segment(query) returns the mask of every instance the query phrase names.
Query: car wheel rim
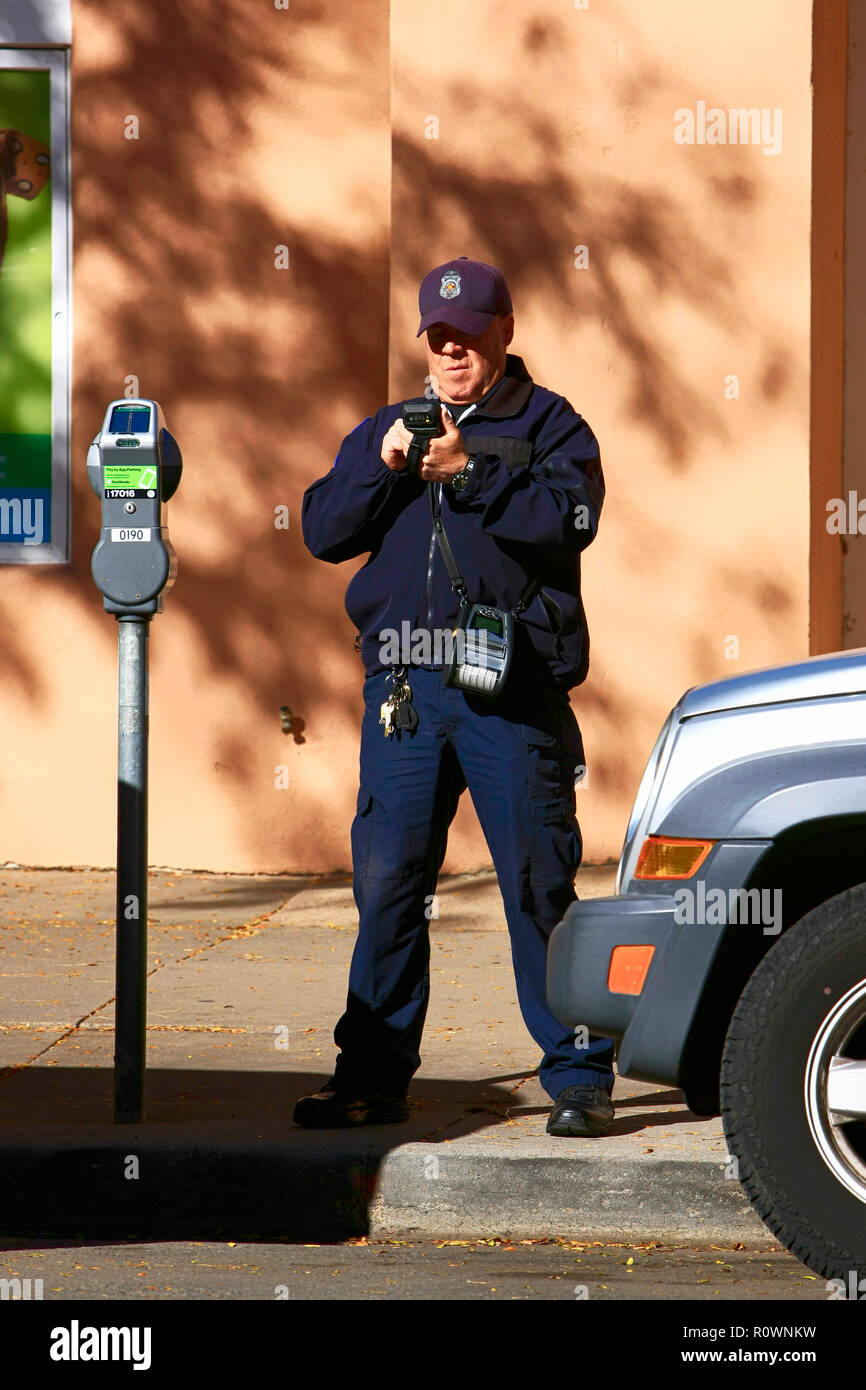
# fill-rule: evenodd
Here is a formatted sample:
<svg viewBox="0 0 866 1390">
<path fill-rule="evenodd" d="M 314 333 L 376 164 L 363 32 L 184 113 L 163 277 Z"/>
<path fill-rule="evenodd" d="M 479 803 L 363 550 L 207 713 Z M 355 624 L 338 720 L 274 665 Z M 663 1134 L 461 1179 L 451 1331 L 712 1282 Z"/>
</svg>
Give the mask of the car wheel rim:
<svg viewBox="0 0 866 1390">
<path fill-rule="evenodd" d="M 866 1203 L 866 979 L 852 988 L 829 1012 L 816 1033 L 807 1060 L 805 1086 L 806 1110 L 811 1133 L 822 1157 L 838 1181 L 862 1202 Z"/>
</svg>

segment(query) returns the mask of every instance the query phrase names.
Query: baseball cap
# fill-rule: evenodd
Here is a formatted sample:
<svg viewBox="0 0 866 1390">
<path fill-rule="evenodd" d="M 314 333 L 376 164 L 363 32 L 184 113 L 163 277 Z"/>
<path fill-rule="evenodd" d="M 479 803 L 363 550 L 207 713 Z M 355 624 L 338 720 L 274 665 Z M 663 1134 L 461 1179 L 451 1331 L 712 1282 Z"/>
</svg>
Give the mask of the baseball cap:
<svg viewBox="0 0 866 1390">
<path fill-rule="evenodd" d="M 512 312 L 512 301 L 505 278 L 498 269 L 486 263 L 462 257 L 433 268 L 423 279 L 419 292 L 420 325 L 416 337 L 420 335 L 434 323 L 443 322 L 471 335 L 482 334 L 497 314 Z"/>
</svg>

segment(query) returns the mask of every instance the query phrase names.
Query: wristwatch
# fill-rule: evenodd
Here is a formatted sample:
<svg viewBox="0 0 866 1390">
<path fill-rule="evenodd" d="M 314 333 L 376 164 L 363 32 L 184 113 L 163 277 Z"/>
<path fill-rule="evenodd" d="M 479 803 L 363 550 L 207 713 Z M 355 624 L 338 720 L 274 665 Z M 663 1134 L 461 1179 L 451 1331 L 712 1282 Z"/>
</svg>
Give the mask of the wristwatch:
<svg viewBox="0 0 866 1390">
<path fill-rule="evenodd" d="M 472 456 L 468 460 L 463 469 L 452 477 L 450 484 L 454 491 L 459 493 L 465 488 L 471 477 L 476 466 L 476 457 Z"/>
</svg>

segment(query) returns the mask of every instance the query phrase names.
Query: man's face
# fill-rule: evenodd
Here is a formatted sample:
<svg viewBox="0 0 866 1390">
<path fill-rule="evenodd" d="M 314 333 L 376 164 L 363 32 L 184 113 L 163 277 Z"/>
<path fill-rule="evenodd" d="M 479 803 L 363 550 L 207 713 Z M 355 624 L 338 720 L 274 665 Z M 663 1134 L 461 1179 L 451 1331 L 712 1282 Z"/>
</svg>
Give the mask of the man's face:
<svg viewBox="0 0 866 1390">
<path fill-rule="evenodd" d="M 471 336 L 444 322 L 433 324 L 426 332 L 426 347 L 429 372 L 439 398 L 447 403 L 470 403 L 481 398 L 505 372 L 507 347 L 513 337 L 514 315 L 497 315 L 483 334 Z"/>
</svg>

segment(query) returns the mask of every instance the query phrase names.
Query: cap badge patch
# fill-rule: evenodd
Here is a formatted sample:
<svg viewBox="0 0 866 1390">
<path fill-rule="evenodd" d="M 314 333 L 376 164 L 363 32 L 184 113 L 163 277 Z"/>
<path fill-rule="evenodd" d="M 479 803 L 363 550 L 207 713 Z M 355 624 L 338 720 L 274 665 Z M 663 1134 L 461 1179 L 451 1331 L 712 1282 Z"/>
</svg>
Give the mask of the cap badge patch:
<svg viewBox="0 0 866 1390">
<path fill-rule="evenodd" d="M 442 298 L 450 300 L 459 296 L 461 287 L 461 278 L 459 273 L 454 272 L 450 272 L 443 276 L 441 280 L 439 293 Z"/>
</svg>

